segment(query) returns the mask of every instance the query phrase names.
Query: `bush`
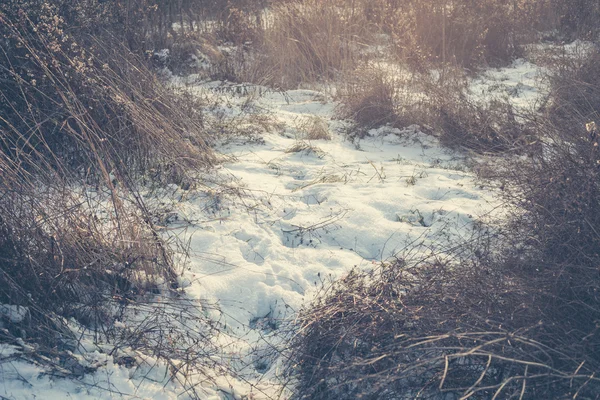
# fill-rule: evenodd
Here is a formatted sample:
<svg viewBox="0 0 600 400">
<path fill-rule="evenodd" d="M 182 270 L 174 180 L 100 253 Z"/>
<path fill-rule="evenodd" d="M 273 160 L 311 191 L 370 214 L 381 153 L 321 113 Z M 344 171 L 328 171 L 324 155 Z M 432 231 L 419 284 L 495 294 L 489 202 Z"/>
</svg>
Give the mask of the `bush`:
<svg viewBox="0 0 600 400">
<path fill-rule="evenodd" d="M 368 28 L 358 14 L 354 15 L 350 10 L 344 7 L 344 1 L 323 2 L 315 0 L 300 2 L 289 2 L 272 6 L 270 20 L 265 27 L 261 37 L 261 43 L 248 61 L 250 64 L 242 76 L 254 77 L 264 83 L 283 89 L 294 88 L 301 84 L 331 79 L 355 65 L 358 55 L 358 41 L 368 35 Z"/>
<path fill-rule="evenodd" d="M 598 172 L 599 158 L 595 126 L 590 133 L 585 132 L 585 126 L 582 121 L 565 132 L 550 124 L 543 128 L 548 136 L 542 152 L 534 153 L 527 160 L 515 161 L 495 175 L 505 182 L 506 198 L 514 207 L 514 213 L 507 229 L 514 243 L 505 251 L 517 273 L 536 283 L 548 296 L 545 313 L 553 315 L 564 336 L 583 347 L 576 354 L 593 363 L 600 354 L 596 348 L 600 344 L 595 323 L 600 316 L 600 302 L 596 293 L 600 290 L 600 278 L 597 271 L 600 251 L 600 224 L 599 213 L 600 177 Z"/>
<path fill-rule="evenodd" d="M 578 38 L 588 40 L 599 40 L 600 28 L 598 22 L 600 19 L 600 4 L 593 0 L 552 0 L 551 6 L 558 17 L 558 24 L 560 31 L 567 35 L 568 38 L 574 39 Z"/>
<path fill-rule="evenodd" d="M 435 106 L 439 117 L 433 123 L 439 130 L 442 143 L 449 147 L 458 147 L 470 149 L 480 153 L 517 152 L 529 149 L 531 145 L 536 143 L 535 135 L 524 123 L 519 120 L 513 107 L 507 100 L 495 100 L 488 103 L 477 103 L 461 92 L 452 94 L 448 94 L 438 98 Z"/>
<path fill-rule="evenodd" d="M 400 5 L 396 11 L 398 17 L 392 27 L 395 45 L 403 58 L 419 62 L 419 58 L 439 62 L 450 62 L 470 69 L 484 64 L 498 65 L 508 63 L 519 54 L 519 41 L 526 27 L 519 24 L 519 10 L 503 1 L 489 0 L 477 2 L 466 0 L 451 3 L 434 0 L 425 2 L 419 1 L 409 2 L 408 7 Z"/>
<path fill-rule="evenodd" d="M 503 159 L 495 158 L 483 177 L 498 183 L 507 206 L 502 220 L 493 221 L 492 236 L 475 236 L 486 240 L 456 248 L 450 255 L 425 257 L 413 262 L 400 260 L 369 273 L 354 272 L 327 287 L 314 303 L 301 312 L 299 334 L 292 342 L 290 372 L 298 384 L 297 398 L 455 398 L 460 396 L 475 398 L 597 398 L 600 388 L 596 373 L 600 365 L 600 335 L 597 327 L 600 316 L 600 255 L 600 150 L 597 124 L 589 119 L 599 110 L 593 101 L 596 89 L 594 70 L 586 60 L 581 63 L 563 65 L 551 82 L 549 113 L 533 115 L 525 128 L 512 123 L 516 137 L 536 137 L 540 144 L 525 157 L 510 155 Z M 475 114 L 475 127 L 489 120 L 489 113 L 458 110 L 453 118 L 469 122 Z M 448 95 L 443 104 L 461 104 Z"/>
<path fill-rule="evenodd" d="M 375 68 L 359 68 L 338 89 L 338 97 L 342 102 L 338 112 L 338 117 L 352 119 L 359 134 L 363 134 L 370 129 L 384 125 L 388 125 L 400 128 L 412 125 L 421 125 L 423 129 L 430 129 L 439 136 L 443 144 L 449 147 L 470 149 L 480 153 L 531 150 L 530 145 L 535 142 L 535 132 L 520 118 L 508 100 L 498 99 L 487 102 L 475 100 L 473 95 L 469 91 L 468 82 L 463 72 L 454 68 L 444 68 L 441 73 L 421 72 L 403 70 L 393 71 Z"/>
<path fill-rule="evenodd" d="M 581 360 L 591 361 L 585 354 L 564 351 L 571 341 L 551 324 L 557 320 L 537 309 L 547 298 L 539 299 L 538 288 L 489 264 L 489 260 L 451 262 L 434 257 L 412 262 L 398 260 L 368 273 L 353 271 L 348 276 L 326 288 L 312 305 L 300 313 L 299 334 L 292 342 L 291 374 L 298 379 L 295 398 L 326 399 L 344 399 L 419 398 L 430 399 L 468 397 L 483 399 L 494 398 L 570 398 L 576 394 L 585 398 L 598 392 L 600 381 L 593 376 L 597 362 L 589 365 Z"/>
<path fill-rule="evenodd" d="M 106 32 L 99 39 L 77 30 L 77 24 L 67 32 L 63 8 L 46 3 L 27 2 L 21 10 L 13 2 L 0 4 L 0 79 L 3 83 L 0 98 L 0 235 L 0 303 L 26 307 L 34 320 L 29 329 L 16 329 L 7 336 L 3 333 L 0 339 L 14 342 L 17 338 L 40 343 L 50 349 L 68 341 L 69 329 L 63 329 L 64 319 L 72 317 L 93 330 L 111 324 L 115 317 L 115 303 L 122 304 L 162 282 L 168 287 L 177 284 L 171 253 L 152 224 L 152 211 L 144 204 L 138 190 L 140 181 L 183 184 L 194 177 L 189 172 L 212 165 L 213 159 L 200 114 L 188 113 L 175 96 L 158 82 L 141 60 Z"/>
<path fill-rule="evenodd" d="M 531 154 L 529 158 L 502 169 L 491 177 L 505 181 L 507 198 L 515 207 L 516 212 L 509 228 L 520 241 L 526 244 L 532 255 L 519 265 L 527 270 L 534 268 L 535 272 L 528 270 L 551 286 L 547 287 L 568 310 L 563 319 L 582 322 L 595 320 L 598 307 L 595 293 L 599 283 L 596 268 L 600 251 L 598 211 L 600 207 L 598 198 L 600 188 L 598 130 L 596 123 L 600 114 L 600 76 L 596 68 L 600 55 L 597 50 L 592 50 L 581 56 L 569 60 L 559 59 L 550 74 L 550 87 L 548 104 L 536 121 L 535 128 L 543 143 L 541 151 Z M 583 318 L 578 312 L 592 313 Z"/>
<path fill-rule="evenodd" d="M 554 125 L 558 125 L 568 133 L 572 127 L 577 127 L 580 132 L 584 129 L 584 124 L 591 121 L 600 121 L 600 72 L 598 68 L 600 61 L 600 49 L 593 47 L 578 54 L 564 54 L 555 58 L 548 63 L 550 91 L 545 112 Z"/>
<path fill-rule="evenodd" d="M 399 112 L 399 101 L 400 91 L 407 88 L 399 80 L 391 77 L 389 73 L 372 69 L 362 69 L 350 76 L 338 90 L 338 98 L 343 102 L 338 112 L 338 117 L 352 119 L 361 131 L 367 131 L 372 128 L 388 124 L 395 126 L 401 124 Z"/>
</svg>

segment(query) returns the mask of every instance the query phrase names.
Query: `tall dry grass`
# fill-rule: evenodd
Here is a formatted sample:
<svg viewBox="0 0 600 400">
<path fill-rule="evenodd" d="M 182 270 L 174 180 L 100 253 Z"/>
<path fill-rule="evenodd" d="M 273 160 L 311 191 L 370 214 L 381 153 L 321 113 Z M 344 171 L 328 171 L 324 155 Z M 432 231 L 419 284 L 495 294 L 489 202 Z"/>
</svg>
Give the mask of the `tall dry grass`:
<svg viewBox="0 0 600 400">
<path fill-rule="evenodd" d="M 550 314 L 556 305 L 544 304 L 552 298 L 540 287 L 521 275 L 516 275 L 490 264 L 491 260 L 483 258 L 448 258 L 448 254 L 432 254 L 422 257 L 385 264 L 369 273 L 354 271 L 344 278 L 328 286 L 311 305 L 300 313 L 298 332 L 291 342 L 290 374 L 297 379 L 297 390 L 292 398 L 303 399 L 393 398 L 404 399 L 474 398 L 479 399 L 596 398 L 600 380 L 594 375 L 599 361 L 583 338 L 570 335 L 561 329 L 571 326 Z M 468 254 L 464 247 L 456 253 Z M 581 321 L 577 326 L 586 325 L 587 321 Z"/>
<path fill-rule="evenodd" d="M 388 65 L 381 66 L 373 65 L 368 67 L 358 68 L 342 83 L 338 84 L 337 91 L 338 100 L 342 103 L 338 109 L 338 117 L 353 121 L 352 134 L 363 135 L 371 129 L 386 125 L 399 128 L 415 125 L 421 125 L 422 129 L 438 136 L 443 144 L 449 147 L 467 149 L 482 153 L 488 152 L 493 153 L 513 151 L 528 151 L 531 143 L 535 142 L 535 132 L 527 127 L 527 123 L 507 100 L 501 99 L 486 102 L 476 99 L 470 91 L 467 76 L 461 69 L 449 66 L 433 71 L 418 72 L 409 68 L 392 68 Z"/>
<path fill-rule="evenodd" d="M 140 181 L 183 184 L 193 177 L 193 171 L 210 166 L 214 160 L 200 114 L 186 112 L 179 100 L 156 79 L 142 60 L 115 42 L 112 36 L 92 37 L 72 31 L 68 35 L 59 8 L 44 3 L 37 14 L 13 13 L 4 8 L 0 14 L 0 79 L 2 83 L 0 104 L 0 303 L 26 307 L 32 320 L 28 325 L 9 326 L 0 338 L 14 344 L 18 339 L 37 342 L 43 349 L 69 350 L 70 330 L 65 328 L 66 318 L 74 318 L 90 329 L 103 329 L 114 321 L 115 304 L 126 304 L 140 294 L 161 284 L 166 288 L 177 286 L 175 268 L 171 252 L 153 225 L 152 215 L 139 192 Z"/>
<path fill-rule="evenodd" d="M 355 132 L 361 135 L 373 128 L 385 125 L 400 128 L 415 124 L 422 125 L 428 124 L 431 120 L 430 109 L 430 100 L 426 92 L 426 83 L 432 78 L 400 67 L 371 65 L 358 68 L 346 75 L 346 79 L 337 86 L 336 96 L 340 103 L 337 112 L 337 117 L 353 121 Z"/>
<path fill-rule="evenodd" d="M 483 65 L 498 65 L 508 63 L 518 55 L 520 41 L 529 28 L 521 21 L 522 16 L 518 7 L 503 1 L 489 0 L 475 2 L 466 0 L 455 2 L 432 0 L 409 2 L 408 7 L 397 7 L 398 20 L 390 26 L 394 37 L 394 42 L 400 57 L 417 64 L 423 61 L 449 63 L 473 69 Z"/>
<path fill-rule="evenodd" d="M 369 25 L 361 15 L 350 10 L 343 1 L 324 2 L 317 0 L 295 1 L 274 5 L 269 11 L 257 50 L 249 60 L 249 65 L 242 75 L 269 85 L 285 89 L 298 87 L 301 83 L 321 82 L 335 78 L 355 66 L 358 61 L 361 47 L 370 35 Z"/>
</svg>

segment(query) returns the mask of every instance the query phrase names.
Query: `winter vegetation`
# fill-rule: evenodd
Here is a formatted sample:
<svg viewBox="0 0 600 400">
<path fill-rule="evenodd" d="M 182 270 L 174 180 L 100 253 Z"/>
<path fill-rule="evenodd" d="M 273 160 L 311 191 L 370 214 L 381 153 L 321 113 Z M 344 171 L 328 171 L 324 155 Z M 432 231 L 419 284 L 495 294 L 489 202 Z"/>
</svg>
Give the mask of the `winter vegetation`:
<svg viewBox="0 0 600 400">
<path fill-rule="evenodd" d="M 594 0 L 9 0 L 0 2 L 0 400 L 9 399 L 469 399 L 600 399 L 600 3 Z"/>
</svg>

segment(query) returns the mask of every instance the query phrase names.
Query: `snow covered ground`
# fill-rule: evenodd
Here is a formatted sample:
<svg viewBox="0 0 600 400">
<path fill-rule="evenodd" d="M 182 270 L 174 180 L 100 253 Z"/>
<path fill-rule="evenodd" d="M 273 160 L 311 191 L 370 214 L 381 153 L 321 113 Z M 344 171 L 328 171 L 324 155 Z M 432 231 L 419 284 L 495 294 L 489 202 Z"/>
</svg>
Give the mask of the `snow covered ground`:
<svg viewBox="0 0 600 400">
<path fill-rule="evenodd" d="M 225 160 L 213 174 L 207 186 L 187 191 L 173 188 L 170 216 L 164 234 L 175 235 L 190 248 L 181 279 L 188 301 L 195 302 L 205 315 L 219 322 L 223 334 L 213 339 L 224 349 L 221 356 L 242 378 L 217 377 L 219 385 L 207 384 L 202 393 L 208 399 L 233 398 L 237 399 L 286 398 L 276 380 L 281 365 L 276 347 L 281 343 L 278 328 L 308 301 L 322 282 L 341 276 L 355 266 L 366 269 L 397 254 L 405 248 L 417 244 L 441 248 L 471 235 L 479 219 L 499 206 L 493 192 L 478 185 L 468 167 L 464 156 L 441 147 L 435 138 L 420 132 L 416 125 L 401 130 L 384 127 L 372 131 L 363 139 L 352 141 L 343 133 L 348 123 L 333 119 L 335 104 L 319 92 L 307 90 L 277 92 L 255 87 L 225 89 L 215 83 L 198 83 L 191 90 L 219 105 L 210 108 L 222 120 L 247 126 L 255 115 L 265 118 L 264 130 L 249 136 L 225 140 L 217 147 Z M 42 367 L 19 361 L 0 363 L 0 399 L 88 399 L 120 397 L 134 399 L 171 399 L 188 397 L 182 386 L 169 380 L 169 368 L 166 364 L 150 360 L 134 368 L 116 361 L 93 345 L 90 338 L 85 354 L 74 354 L 86 365 L 101 366 L 94 372 L 69 381 L 44 374 Z M 536 97 L 534 65 L 518 61 L 512 67 L 489 73 L 485 79 L 475 83 L 482 92 L 500 88 L 517 103 L 529 103 Z M 331 140 L 306 138 L 315 123 L 327 130 Z M 0 350 L 0 359 L 14 357 L 15 347 L 3 346 Z"/>
<path fill-rule="evenodd" d="M 484 101 L 489 101 L 493 99 L 509 99 L 512 105 L 519 109 L 527 109 L 541 106 L 540 101 L 542 100 L 545 88 L 543 80 L 543 75 L 544 71 L 530 62 L 523 59 L 518 59 L 509 66 L 502 68 L 491 69 L 474 79 L 470 85 L 470 89 L 475 97 L 479 100 Z"/>
</svg>

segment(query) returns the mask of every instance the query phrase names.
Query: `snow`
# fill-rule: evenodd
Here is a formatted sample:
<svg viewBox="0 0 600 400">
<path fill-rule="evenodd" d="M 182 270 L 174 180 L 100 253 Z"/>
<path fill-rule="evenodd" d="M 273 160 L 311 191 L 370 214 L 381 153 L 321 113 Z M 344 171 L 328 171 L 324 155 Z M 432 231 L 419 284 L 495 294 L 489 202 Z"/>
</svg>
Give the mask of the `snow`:
<svg viewBox="0 0 600 400">
<path fill-rule="evenodd" d="M 282 389 L 275 381 L 282 363 L 274 349 L 282 342 L 277 327 L 311 299 L 322 282 L 342 276 L 355 266 L 366 270 L 415 244 L 443 248 L 473 233 L 479 219 L 496 210 L 499 205 L 493 191 L 478 184 L 469 170 L 465 156 L 442 147 L 437 139 L 421 132 L 417 125 L 400 129 L 384 127 L 370 131 L 363 139 L 350 140 L 344 133 L 348 123 L 333 118 L 336 105 L 322 93 L 309 90 L 276 91 L 250 85 L 241 90 L 230 90 L 220 82 L 198 83 L 192 78 L 173 78 L 173 82 L 208 100 L 214 123 L 250 124 L 255 116 L 264 116 L 270 123 L 260 133 L 261 140 L 251 140 L 247 137 L 227 138 L 217 148 L 225 160 L 201 189 L 189 191 L 173 188 L 173 208 L 163 234 L 189 244 L 189 255 L 179 280 L 188 300 L 200 305 L 205 315 L 218 321 L 224 332 L 213 340 L 223 348 L 222 356 L 243 379 L 214 375 L 217 383 L 202 385 L 203 398 L 276 398 Z M 0 363 L 0 396 L 11 399 L 117 398 L 136 399 L 171 399 L 188 397 L 180 383 L 170 380 L 168 365 L 146 356 L 143 366 L 134 368 L 116 363 L 114 358 L 102 352 L 89 338 L 76 356 L 85 365 L 95 365 L 99 369 L 78 379 L 57 379 L 47 374 L 44 367 L 16 359 L 8 363 Z M 515 103 L 523 106 L 535 102 L 538 95 L 536 66 L 520 60 L 511 67 L 492 71 L 472 85 L 484 94 L 499 82 Z M 306 140 L 300 128 L 313 116 L 319 116 L 330 132 L 331 140 Z M 23 348 L 3 345 L 0 349 L 0 358 L 14 356 Z M 23 319 L 27 315 L 18 310 L 5 313 L 2 304 L 0 315 Z M 126 328 L 126 320 L 117 327 Z"/>
<path fill-rule="evenodd" d="M 28 308 L 22 306 L 5 304 L 0 304 L 0 319 L 5 318 L 12 323 L 21 323 L 26 318 L 29 313 Z"/>
<path fill-rule="evenodd" d="M 475 98 L 481 101 L 489 101 L 493 99 L 508 99 L 512 105 L 519 109 L 526 109 L 540 106 L 545 93 L 545 85 L 543 81 L 545 70 L 528 61 L 521 59 L 517 59 L 510 66 L 502 68 L 490 69 L 472 81 L 470 85 L 470 89 Z"/>
<path fill-rule="evenodd" d="M 180 204 L 182 214 L 188 219 L 202 217 L 210 221 L 192 233 L 189 240 L 194 253 L 185 275 L 193 284 L 186 290 L 190 295 L 226 304 L 240 304 L 227 310 L 228 325 L 240 329 L 253 318 L 272 313 L 284 315 L 287 307 L 298 309 L 320 276 L 340 276 L 356 265 L 367 266 L 390 257 L 406 245 L 418 239 L 434 245 L 441 231 L 448 233 L 472 230 L 472 221 L 489 210 L 494 201 L 490 193 L 477 187 L 471 174 L 465 170 L 461 156 L 441 148 L 437 140 L 420 132 L 415 126 L 402 130 L 384 127 L 370 132 L 370 136 L 354 144 L 335 131 L 344 122 L 329 120 L 334 132 L 332 141 L 312 141 L 308 151 L 290 152 L 298 143 L 289 128 L 296 119 L 309 115 L 330 116 L 331 106 L 314 100 L 319 94 L 307 91 L 287 92 L 288 101 L 278 101 L 278 95 L 267 96 L 259 101 L 267 103 L 288 129 L 264 136 L 264 144 L 227 145 L 220 149 L 235 161 L 224 164 L 220 173 L 229 176 L 239 192 L 237 198 L 222 198 L 219 205 L 207 213 L 207 200 Z M 423 215 L 423 225 L 411 220 L 410 215 Z"/>
<path fill-rule="evenodd" d="M 0 364 L 0 374 L 2 378 L 2 384 L 0 388 L 0 393 L 4 398 L 13 399 L 42 399 L 46 400 L 63 399 L 83 399 L 116 398 L 120 397 L 132 399 L 149 399 L 164 400 L 178 398 L 172 384 L 164 388 L 161 381 L 153 382 L 153 376 L 149 375 L 141 378 L 132 377 L 132 371 L 125 367 L 112 364 L 108 358 L 102 372 L 87 376 L 81 381 L 54 378 L 49 374 L 45 375 L 40 367 L 32 364 L 20 361 Z M 158 377 L 162 379 L 162 375 L 166 372 L 163 368 Z"/>
</svg>

